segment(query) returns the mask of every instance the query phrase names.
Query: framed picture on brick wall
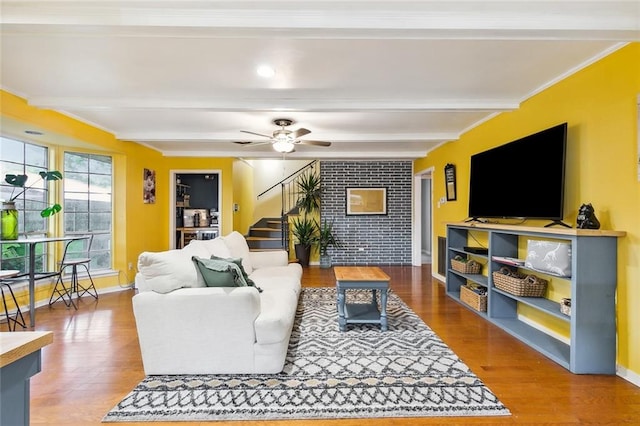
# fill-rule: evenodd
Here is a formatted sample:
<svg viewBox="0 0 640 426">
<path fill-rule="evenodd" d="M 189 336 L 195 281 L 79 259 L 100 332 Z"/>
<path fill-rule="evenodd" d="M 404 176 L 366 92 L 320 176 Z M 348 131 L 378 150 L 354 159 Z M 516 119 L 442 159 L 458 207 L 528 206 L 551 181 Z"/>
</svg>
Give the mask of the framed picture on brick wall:
<svg viewBox="0 0 640 426">
<path fill-rule="evenodd" d="M 387 187 L 374 187 L 372 188 L 346 188 L 346 215 L 387 215 Z"/>
</svg>

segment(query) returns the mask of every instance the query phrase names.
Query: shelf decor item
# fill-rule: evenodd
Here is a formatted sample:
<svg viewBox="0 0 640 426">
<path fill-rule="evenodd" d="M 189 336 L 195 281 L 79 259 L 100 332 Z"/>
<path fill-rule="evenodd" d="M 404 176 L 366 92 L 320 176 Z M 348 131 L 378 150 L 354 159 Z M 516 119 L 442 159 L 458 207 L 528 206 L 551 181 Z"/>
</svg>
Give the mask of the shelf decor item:
<svg viewBox="0 0 640 426">
<path fill-rule="evenodd" d="M 569 298 L 563 298 L 560 303 L 560 307 L 561 313 L 565 314 L 563 315 L 571 316 L 571 299 Z"/>
<path fill-rule="evenodd" d="M 461 301 L 468 305 L 477 311 L 482 312 L 487 312 L 487 294 L 480 294 L 475 292 L 467 286 L 460 286 L 460 297 Z"/>
<path fill-rule="evenodd" d="M 570 243 L 553 241 L 539 240 L 528 240 L 527 245 L 527 255 L 525 261 L 525 267 L 546 273 L 562 277 L 570 277 L 572 265 L 572 249 Z"/>
<path fill-rule="evenodd" d="M 518 272 L 506 267 L 504 267 L 497 271 L 493 272 L 493 281 L 496 288 L 517 296 L 528 297 L 545 297 L 548 281 L 530 274 L 528 275 Z"/>
<path fill-rule="evenodd" d="M 479 274 L 482 268 L 482 265 L 476 261 L 457 255 L 451 261 L 451 266 L 453 270 L 461 273 L 470 274 Z"/>
</svg>

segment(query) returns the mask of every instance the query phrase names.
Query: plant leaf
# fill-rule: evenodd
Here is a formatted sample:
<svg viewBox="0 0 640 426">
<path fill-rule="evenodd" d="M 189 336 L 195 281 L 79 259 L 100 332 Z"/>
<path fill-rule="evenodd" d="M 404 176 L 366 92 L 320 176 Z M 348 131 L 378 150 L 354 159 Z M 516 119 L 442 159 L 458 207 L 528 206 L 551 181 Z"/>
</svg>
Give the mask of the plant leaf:
<svg viewBox="0 0 640 426">
<path fill-rule="evenodd" d="M 46 171 L 40 171 L 39 174 L 42 179 L 48 181 L 52 181 L 61 180 L 63 179 L 63 175 L 59 171 L 53 170 L 55 171 L 50 171 L 44 172 Z"/>
<path fill-rule="evenodd" d="M 20 187 L 24 187 L 25 184 L 29 176 L 25 175 L 21 175 L 7 174 L 5 177 L 5 181 L 9 184 L 13 186 Z"/>
<path fill-rule="evenodd" d="M 55 204 L 53 205 L 48 207 L 44 209 L 40 212 L 41 217 L 49 217 L 61 211 L 62 209 L 61 205 L 59 204 Z"/>
</svg>

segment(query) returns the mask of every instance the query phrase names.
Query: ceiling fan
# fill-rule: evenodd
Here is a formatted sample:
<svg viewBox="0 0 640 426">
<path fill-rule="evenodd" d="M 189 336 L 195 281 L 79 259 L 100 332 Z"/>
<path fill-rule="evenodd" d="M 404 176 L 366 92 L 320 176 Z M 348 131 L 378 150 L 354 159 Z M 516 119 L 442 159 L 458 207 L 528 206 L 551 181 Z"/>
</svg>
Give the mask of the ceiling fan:
<svg viewBox="0 0 640 426">
<path fill-rule="evenodd" d="M 272 136 L 267 135 L 245 130 L 241 130 L 241 132 L 268 138 L 271 140 L 269 141 L 255 143 L 251 142 L 234 142 L 239 144 L 253 146 L 266 144 L 270 143 L 275 151 L 282 153 L 289 153 L 294 151 L 296 145 L 300 144 L 305 145 L 310 145 L 327 147 L 331 145 L 331 142 L 322 141 L 304 140 L 298 139 L 312 132 L 310 130 L 303 128 L 293 131 L 285 128 L 295 123 L 290 119 L 279 118 L 272 121 L 273 124 L 282 127 L 279 129 L 274 131 Z"/>
</svg>

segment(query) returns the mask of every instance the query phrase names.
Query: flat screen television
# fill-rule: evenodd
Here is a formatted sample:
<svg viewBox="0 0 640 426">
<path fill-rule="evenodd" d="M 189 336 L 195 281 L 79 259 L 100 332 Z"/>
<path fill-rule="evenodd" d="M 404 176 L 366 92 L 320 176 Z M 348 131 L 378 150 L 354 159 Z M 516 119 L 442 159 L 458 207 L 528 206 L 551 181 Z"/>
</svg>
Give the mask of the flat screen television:
<svg viewBox="0 0 640 426">
<path fill-rule="evenodd" d="M 471 156 L 470 172 L 469 217 L 473 219 L 490 218 L 514 218 L 551 220 L 560 224 L 563 216 L 567 122 Z"/>
</svg>

